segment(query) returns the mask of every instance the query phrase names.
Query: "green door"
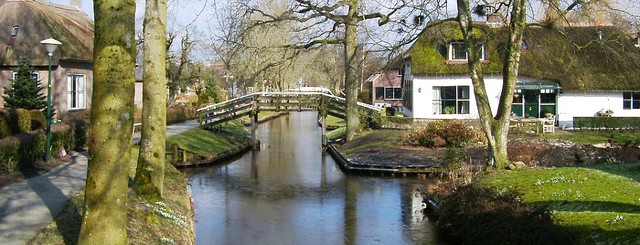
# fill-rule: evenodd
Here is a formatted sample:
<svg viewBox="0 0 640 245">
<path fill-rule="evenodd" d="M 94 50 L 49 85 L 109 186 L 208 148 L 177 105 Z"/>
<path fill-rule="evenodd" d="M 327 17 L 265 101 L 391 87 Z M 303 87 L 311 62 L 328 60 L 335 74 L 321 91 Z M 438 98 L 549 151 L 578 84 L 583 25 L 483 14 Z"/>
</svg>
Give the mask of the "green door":
<svg viewBox="0 0 640 245">
<path fill-rule="evenodd" d="M 540 91 L 538 90 L 523 90 L 524 102 L 524 110 L 525 116 L 527 116 L 533 118 L 538 118 L 540 113 L 539 103 L 539 99 Z"/>
</svg>

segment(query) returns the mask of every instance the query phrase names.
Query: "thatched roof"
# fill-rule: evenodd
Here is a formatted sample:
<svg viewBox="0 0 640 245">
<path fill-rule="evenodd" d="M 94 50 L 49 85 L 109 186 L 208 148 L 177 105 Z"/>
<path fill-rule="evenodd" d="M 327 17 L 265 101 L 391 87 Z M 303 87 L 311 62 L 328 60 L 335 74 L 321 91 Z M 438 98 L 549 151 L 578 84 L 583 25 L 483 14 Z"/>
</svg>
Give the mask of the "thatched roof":
<svg viewBox="0 0 640 245">
<path fill-rule="evenodd" d="M 538 79 L 557 81 L 566 91 L 619 91 L 640 90 L 640 49 L 634 46 L 634 43 L 617 28 L 608 26 L 599 26 L 595 27 L 563 27 L 559 29 L 552 29 L 540 27 L 531 27 L 526 30 L 524 39 L 528 49 L 523 52 L 521 58 L 520 75 Z M 426 74 L 430 75 L 445 74 L 467 74 L 467 64 L 448 64 L 445 57 L 438 51 L 438 47 L 449 42 L 463 39 L 457 25 L 450 23 L 445 24 L 425 30 L 420 38 L 416 41 L 409 54 L 412 64 L 412 71 L 413 75 Z M 487 57 L 489 61 L 484 63 L 484 70 L 486 74 L 500 74 L 502 69 L 502 53 L 506 40 L 506 30 L 502 28 L 498 29 L 485 28 L 487 32 L 486 39 Z"/>
<path fill-rule="evenodd" d="M 62 60 L 85 62 L 92 62 L 93 39 L 94 33 L 94 23 L 87 15 L 75 8 L 31 0 L 0 0 L 6 2 L 0 6 L 0 66 L 16 66 L 20 57 L 25 57 L 30 59 L 33 66 L 43 66 L 48 64 L 46 51 L 40 43 L 43 39 L 53 38 L 63 43 L 53 55 L 53 64 L 57 65 Z M 19 26 L 19 32 L 15 39 L 14 44 L 10 45 L 11 32 L 14 26 Z"/>
</svg>

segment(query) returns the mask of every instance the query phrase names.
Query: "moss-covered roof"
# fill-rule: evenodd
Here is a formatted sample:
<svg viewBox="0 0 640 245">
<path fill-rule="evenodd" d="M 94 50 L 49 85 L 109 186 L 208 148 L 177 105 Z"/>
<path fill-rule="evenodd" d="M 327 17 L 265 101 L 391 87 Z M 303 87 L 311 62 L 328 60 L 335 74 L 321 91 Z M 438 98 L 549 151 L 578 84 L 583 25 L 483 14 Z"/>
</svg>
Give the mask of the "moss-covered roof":
<svg viewBox="0 0 640 245">
<path fill-rule="evenodd" d="M 564 27 L 560 29 L 552 29 L 540 27 L 531 27 L 526 30 L 524 39 L 528 49 L 522 53 L 521 58 L 520 75 L 538 79 L 552 80 L 560 83 L 564 90 L 572 91 L 617 91 L 640 90 L 640 48 L 635 47 L 632 41 L 615 27 L 597 26 L 599 27 Z M 409 52 L 413 75 L 425 74 L 429 75 L 448 74 L 468 74 L 468 67 L 466 63 L 448 63 L 445 57 L 438 50 L 438 46 L 452 41 L 461 40 L 462 36 L 458 25 L 450 22 L 425 30 Z M 506 42 L 506 32 L 504 28 L 492 29 L 488 29 L 486 45 L 488 62 L 484 63 L 483 69 L 486 74 L 500 74 L 502 69 L 501 53 Z"/>
<path fill-rule="evenodd" d="M 42 66 L 48 64 L 46 51 L 40 41 L 50 38 L 54 38 L 62 43 L 61 47 L 54 53 L 53 63 L 58 64 L 60 60 L 87 62 L 92 62 L 94 23 L 87 15 L 74 8 L 31 0 L 5 0 L 4 4 L 0 5 L 0 66 L 13 66 L 17 65 L 20 57 L 25 57 L 30 59 L 33 66 Z M 14 26 L 20 26 L 20 31 L 16 37 L 13 45 L 10 44 L 11 32 Z"/>
</svg>

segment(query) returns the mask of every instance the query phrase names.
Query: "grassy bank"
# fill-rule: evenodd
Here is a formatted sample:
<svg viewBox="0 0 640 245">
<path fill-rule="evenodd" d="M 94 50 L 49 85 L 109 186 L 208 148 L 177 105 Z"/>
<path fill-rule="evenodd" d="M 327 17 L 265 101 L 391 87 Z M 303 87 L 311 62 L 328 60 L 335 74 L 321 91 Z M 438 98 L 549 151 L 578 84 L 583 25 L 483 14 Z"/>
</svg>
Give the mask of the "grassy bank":
<svg viewBox="0 0 640 245">
<path fill-rule="evenodd" d="M 187 187 L 187 177 L 172 166 L 167 166 L 165 173 L 164 191 L 165 195 L 164 200 L 160 202 L 147 200 L 137 195 L 130 189 L 129 194 L 127 231 L 130 244 L 195 244 L 195 238 L 193 222 L 193 211 Z M 78 193 L 69 201 L 62 212 L 44 229 L 31 240 L 28 244 L 76 244 L 80 232 L 82 208 L 84 193 Z"/>
<path fill-rule="evenodd" d="M 166 165 L 164 191 L 165 196 L 163 201 L 151 201 L 138 196 L 134 191 L 129 190 L 128 217 L 127 231 L 130 244 L 195 244 L 193 217 L 193 209 L 188 191 L 186 176 L 171 165 Z M 172 136 L 167 138 L 167 143 L 176 145 L 191 152 L 195 152 L 204 156 L 215 155 L 237 147 L 247 140 L 247 133 L 239 122 L 230 122 L 212 131 L 197 129 L 192 129 L 180 135 Z M 63 211 L 44 229 L 28 244 L 76 244 L 81 224 L 81 213 L 83 201 L 83 193 L 78 193 L 69 202 Z M 130 178 L 134 178 L 139 148 L 135 145 L 132 150 L 130 162 Z"/>
<path fill-rule="evenodd" d="M 554 222 L 570 231 L 579 243 L 634 244 L 640 240 L 640 164 L 603 165 L 584 167 L 572 167 L 548 169 L 525 169 L 518 171 L 507 171 L 491 174 L 480 179 L 479 184 L 490 187 L 499 193 L 512 190 L 520 194 L 521 202 L 536 206 L 546 206 L 552 211 Z"/>
<path fill-rule="evenodd" d="M 243 125 L 235 121 L 233 121 L 226 124 L 218 126 L 215 130 L 207 130 L 196 128 L 187 131 L 179 135 L 172 136 L 167 138 L 166 143 L 172 145 L 176 145 L 180 148 L 204 157 L 217 155 L 229 150 L 238 148 L 247 143 L 250 136 L 245 129 Z"/>
</svg>

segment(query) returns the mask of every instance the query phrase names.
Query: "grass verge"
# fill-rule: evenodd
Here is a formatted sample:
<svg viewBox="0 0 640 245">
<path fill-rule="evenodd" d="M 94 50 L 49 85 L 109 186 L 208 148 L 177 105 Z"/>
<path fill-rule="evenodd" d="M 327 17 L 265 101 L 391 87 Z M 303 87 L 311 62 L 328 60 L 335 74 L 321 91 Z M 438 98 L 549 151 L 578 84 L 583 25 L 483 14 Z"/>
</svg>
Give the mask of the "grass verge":
<svg viewBox="0 0 640 245">
<path fill-rule="evenodd" d="M 558 139 L 570 141 L 575 143 L 590 144 L 595 144 L 612 143 L 616 145 L 640 145 L 640 134 L 634 133 L 615 131 L 568 131 L 558 130 L 557 133 L 551 134 L 545 134 L 534 136 L 549 139 Z"/>
<path fill-rule="evenodd" d="M 548 169 L 526 169 L 518 171 L 507 171 L 491 174 L 480 179 L 480 184 L 495 189 L 498 193 L 512 191 L 519 193 L 519 198 L 522 202 L 535 206 L 545 206 L 551 210 L 556 224 L 569 230 L 576 238 L 577 242 L 592 244 L 604 243 L 609 244 L 633 244 L 640 240 L 640 163 L 635 164 L 601 165 L 586 167 L 572 167 Z"/>
<path fill-rule="evenodd" d="M 165 172 L 164 197 L 163 201 L 147 200 L 137 195 L 130 189 L 129 194 L 127 231 L 130 244 L 195 244 L 193 217 L 193 208 L 188 191 L 186 176 L 171 165 L 167 165 Z M 167 143 L 178 145 L 189 151 L 207 156 L 216 154 L 236 148 L 246 142 L 248 134 L 241 124 L 235 121 L 219 127 L 214 131 L 195 129 L 190 130 L 182 134 L 167 138 Z M 84 193 L 78 193 L 69 201 L 63 211 L 44 229 L 31 240 L 28 244 L 76 244 L 80 229 Z M 134 177 L 138 158 L 139 146 L 133 146 L 130 161 L 130 178 Z"/>
</svg>

